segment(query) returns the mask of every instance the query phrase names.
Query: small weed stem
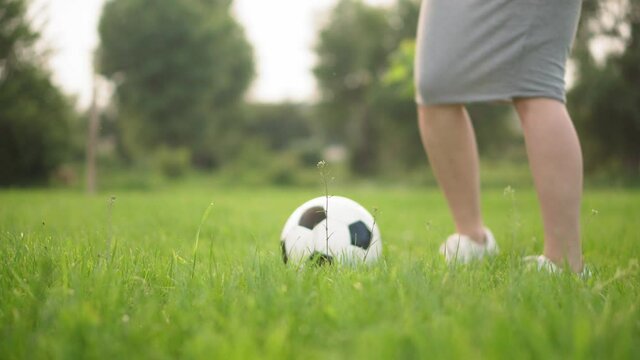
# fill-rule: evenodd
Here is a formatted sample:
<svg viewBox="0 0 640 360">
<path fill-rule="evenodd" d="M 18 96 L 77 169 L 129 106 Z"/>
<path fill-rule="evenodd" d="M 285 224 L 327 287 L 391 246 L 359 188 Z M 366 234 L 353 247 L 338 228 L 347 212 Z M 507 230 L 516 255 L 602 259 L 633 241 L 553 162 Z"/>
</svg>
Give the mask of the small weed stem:
<svg viewBox="0 0 640 360">
<path fill-rule="evenodd" d="M 203 214 L 196 234 L 194 247 L 193 252 L 193 257 L 192 255 L 193 261 L 191 277 L 193 279 L 195 273 L 195 269 L 197 260 L 197 253 L 199 242 L 199 238 L 202 226 L 208 217 L 213 206 L 213 202 L 211 202 Z"/>
<path fill-rule="evenodd" d="M 107 215 L 107 236 L 106 241 L 105 258 L 109 263 L 112 253 L 112 239 L 113 239 L 112 220 L 113 206 L 115 202 L 116 197 L 112 195 L 108 200 Z"/>
<path fill-rule="evenodd" d="M 329 201 L 328 182 L 327 178 L 329 174 L 327 170 L 327 165 L 326 161 L 322 160 L 317 163 L 317 167 L 320 172 L 322 182 L 324 187 L 325 201 L 325 247 L 326 245 L 325 252 L 327 254 L 329 254 L 329 230 L 328 226 L 329 212 Z"/>
</svg>

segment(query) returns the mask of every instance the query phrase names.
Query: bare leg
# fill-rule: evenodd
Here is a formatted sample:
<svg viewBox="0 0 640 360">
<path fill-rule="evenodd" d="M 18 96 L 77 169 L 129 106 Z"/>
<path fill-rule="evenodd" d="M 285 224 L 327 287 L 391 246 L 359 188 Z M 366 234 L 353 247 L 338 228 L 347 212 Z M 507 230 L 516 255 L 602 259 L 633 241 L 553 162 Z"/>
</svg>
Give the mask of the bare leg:
<svg viewBox="0 0 640 360">
<path fill-rule="evenodd" d="M 468 115 L 463 105 L 437 105 L 435 106 L 420 106 L 418 110 L 419 114 L 419 125 L 422 141 L 437 180 L 448 202 L 456 227 L 457 232 L 468 236 L 475 241 L 480 243 L 484 243 L 484 233 L 480 207 L 480 190 L 478 154 L 474 131 Z"/>
<path fill-rule="evenodd" d="M 566 262 L 574 272 L 580 272 L 583 268 L 580 235 L 580 210 L 583 180 L 582 156 L 578 138 L 570 117 L 564 105 L 556 100 L 540 98 L 515 100 L 515 106 L 522 123 L 530 165 L 541 208 L 544 227 L 544 255 L 559 266 Z"/>
</svg>

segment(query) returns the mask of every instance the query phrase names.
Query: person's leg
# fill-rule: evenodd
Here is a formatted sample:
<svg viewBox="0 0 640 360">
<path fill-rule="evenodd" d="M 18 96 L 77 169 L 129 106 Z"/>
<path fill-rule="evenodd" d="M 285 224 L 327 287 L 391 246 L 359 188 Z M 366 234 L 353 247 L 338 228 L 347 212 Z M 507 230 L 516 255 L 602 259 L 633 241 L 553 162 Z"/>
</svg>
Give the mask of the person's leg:
<svg viewBox="0 0 640 360">
<path fill-rule="evenodd" d="M 476 242 L 483 243 L 485 234 L 480 207 L 480 194 L 479 165 L 476 141 L 472 125 L 465 109 L 462 105 L 437 105 L 433 106 L 419 106 L 418 110 L 419 116 L 418 120 L 421 138 L 435 176 L 446 198 L 455 223 L 457 232 L 464 235 L 468 236 Z"/>
<path fill-rule="evenodd" d="M 544 227 L 544 255 L 558 265 L 563 265 L 565 260 L 573 271 L 579 272 L 583 268 L 580 235 L 580 213 L 583 179 L 582 156 L 577 134 L 564 104 L 556 100 L 540 98 L 516 99 L 514 103 L 522 124 L 530 165 L 541 208 Z"/>
</svg>

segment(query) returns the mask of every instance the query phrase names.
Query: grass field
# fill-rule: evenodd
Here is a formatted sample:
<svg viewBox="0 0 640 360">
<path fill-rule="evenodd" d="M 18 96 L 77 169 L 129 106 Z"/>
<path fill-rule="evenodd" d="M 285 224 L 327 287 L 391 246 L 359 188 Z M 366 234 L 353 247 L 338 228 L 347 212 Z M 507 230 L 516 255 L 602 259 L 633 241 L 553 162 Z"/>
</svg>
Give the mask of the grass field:
<svg viewBox="0 0 640 360">
<path fill-rule="evenodd" d="M 152 191 L 123 191 L 88 197 L 80 193 L 62 190 L 20 190 L 0 192 L 0 359 L 79 358 L 208 358 L 231 359 L 265 358 L 378 359 L 419 358 L 461 358 L 468 359 L 521 358 L 561 359 L 600 358 L 637 359 L 640 353 L 640 192 L 633 190 L 595 190 L 586 192 L 583 219 L 585 260 L 594 268 L 594 277 L 584 281 L 569 275 L 551 275 L 527 270 L 521 263 L 521 256 L 541 253 L 541 227 L 534 193 L 527 189 L 487 191 L 482 202 L 487 223 L 494 231 L 503 252 L 494 260 L 463 267 L 447 267 L 437 253 L 438 244 L 451 232 L 452 225 L 440 194 L 434 189 L 407 189 L 374 187 L 334 188 L 330 192 L 353 198 L 371 210 L 376 207 L 384 244 L 384 260 L 371 268 L 309 267 L 299 271 L 282 265 L 278 240 L 281 228 L 290 212 L 305 200 L 323 194 L 321 189 L 175 187 Z M 195 233 L 210 202 L 214 203 L 202 226 L 194 263 Z"/>
</svg>

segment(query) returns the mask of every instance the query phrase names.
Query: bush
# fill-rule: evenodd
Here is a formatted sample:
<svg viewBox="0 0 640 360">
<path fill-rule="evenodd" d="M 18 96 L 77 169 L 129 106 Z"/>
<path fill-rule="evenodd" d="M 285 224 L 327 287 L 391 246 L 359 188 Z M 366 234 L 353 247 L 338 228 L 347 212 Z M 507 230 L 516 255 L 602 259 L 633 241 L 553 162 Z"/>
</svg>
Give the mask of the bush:
<svg viewBox="0 0 640 360">
<path fill-rule="evenodd" d="M 244 146 L 234 161 L 223 169 L 223 179 L 230 184 L 237 185 L 271 185 L 282 186 L 315 184 L 317 175 L 315 164 L 311 165 L 303 164 L 299 153 L 292 150 L 286 151 L 272 151 L 262 142 L 257 139 L 253 141 L 248 141 L 249 145 Z"/>
<path fill-rule="evenodd" d="M 161 147 L 156 154 L 156 163 L 161 174 L 167 178 L 173 179 L 183 177 L 190 168 L 190 151 L 186 148 L 175 148 Z"/>
<path fill-rule="evenodd" d="M 74 115 L 65 97 L 51 82 L 47 73 L 31 65 L 22 65 L 7 71 L 4 78 L 0 78 L 0 186 L 45 183 L 55 169 L 65 161 L 69 155 L 71 124 Z"/>
</svg>

